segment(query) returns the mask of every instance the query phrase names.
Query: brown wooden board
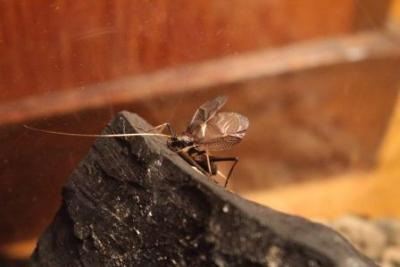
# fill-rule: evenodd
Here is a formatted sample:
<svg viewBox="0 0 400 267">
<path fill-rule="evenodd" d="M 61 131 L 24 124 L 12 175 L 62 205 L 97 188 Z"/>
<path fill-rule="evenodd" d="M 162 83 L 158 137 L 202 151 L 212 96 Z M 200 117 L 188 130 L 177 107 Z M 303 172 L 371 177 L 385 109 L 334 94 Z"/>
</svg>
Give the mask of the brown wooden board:
<svg viewBox="0 0 400 267">
<path fill-rule="evenodd" d="M 84 133 L 98 133 L 115 112 L 124 109 L 138 113 L 155 125 L 169 120 L 178 130 L 183 130 L 196 108 L 214 95 L 227 94 L 230 98 L 225 110 L 236 111 L 248 116 L 251 124 L 248 134 L 238 148 L 223 154 L 240 156 L 241 160 L 232 179 L 232 188 L 239 192 L 318 177 L 372 165 L 393 107 L 398 90 L 400 58 L 397 37 L 390 34 L 369 33 L 358 36 L 313 43 L 245 56 L 206 63 L 170 71 L 136 77 L 129 81 L 141 81 L 142 88 L 134 93 L 128 88 L 136 83 L 126 83 L 127 87 L 107 88 L 96 85 L 80 96 L 87 96 L 80 101 L 61 101 L 70 92 L 60 92 L 42 97 L 35 97 L 33 102 L 20 102 L 12 105 L 20 110 L 13 112 L 11 104 L 1 106 L 0 117 L 4 123 L 0 131 L 0 193 L 1 243 L 36 237 L 51 219 L 58 205 L 60 188 L 74 167 L 85 154 L 93 139 L 50 135 L 30 131 L 22 127 L 22 123 L 50 129 Z M 7 115 L 12 118 L 7 122 Z"/>
<path fill-rule="evenodd" d="M 238 0 L 228 1 L 188 1 L 184 0 L 162 1 L 128 0 L 78 1 L 72 2 L 64 0 L 52 1 L 40 0 L 34 1 L 25 0 L 21 1 L 0 1 L 0 102 L 10 101 L 18 98 L 71 88 L 82 89 L 87 85 L 120 77 L 188 63 L 287 44 L 302 40 L 351 33 L 361 28 L 382 27 L 390 0 L 370 1 L 349 0 L 323 1 L 308 0 L 296 1 L 257 0 L 253 1 Z"/>
</svg>

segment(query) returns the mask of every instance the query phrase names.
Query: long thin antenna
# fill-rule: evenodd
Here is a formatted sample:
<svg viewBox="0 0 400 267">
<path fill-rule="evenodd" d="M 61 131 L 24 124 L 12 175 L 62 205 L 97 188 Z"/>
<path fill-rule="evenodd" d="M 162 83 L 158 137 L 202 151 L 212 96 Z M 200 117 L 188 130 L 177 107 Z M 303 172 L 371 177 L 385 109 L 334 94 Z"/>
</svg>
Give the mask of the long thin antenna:
<svg viewBox="0 0 400 267">
<path fill-rule="evenodd" d="M 26 125 L 22 125 L 26 128 L 35 131 L 52 134 L 68 136 L 89 137 L 111 138 L 114 137 L 122 137 L 143 136 L 154 136 L 171 137 L 170 135 L 155 133 L 136 133 L 116 134 L 102 134 L 104 135 L 98 134 L 86 134 L 72 133 L 56 131 L 41 129 L 33 127 Z"/>
</svg>

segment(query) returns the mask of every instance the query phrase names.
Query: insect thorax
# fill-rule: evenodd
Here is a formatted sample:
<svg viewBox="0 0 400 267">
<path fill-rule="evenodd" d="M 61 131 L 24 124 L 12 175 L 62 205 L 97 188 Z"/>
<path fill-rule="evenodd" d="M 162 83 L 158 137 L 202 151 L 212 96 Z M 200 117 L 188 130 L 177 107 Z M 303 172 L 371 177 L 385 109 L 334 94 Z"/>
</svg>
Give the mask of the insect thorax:
<svg viewBox="0 0 400 267">
<path fill-rule="evenodd" d="M 186 135 L 180 135 L 182 136 L 173 137 L 168 140 L 168 144 L 169 148 L 175 151 L 181 150 L 185 148 L 187 148 L 193 146 L 194 143 L 192 138 Z"/>
</svg>

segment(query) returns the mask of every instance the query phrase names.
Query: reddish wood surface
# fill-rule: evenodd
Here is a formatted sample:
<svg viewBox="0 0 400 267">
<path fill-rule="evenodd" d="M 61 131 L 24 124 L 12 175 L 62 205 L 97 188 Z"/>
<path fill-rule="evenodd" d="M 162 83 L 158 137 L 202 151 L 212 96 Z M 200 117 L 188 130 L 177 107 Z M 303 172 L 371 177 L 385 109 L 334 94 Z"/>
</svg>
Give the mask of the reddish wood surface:
<svg viewBox="0 0 400 267">
<path fill-rule="evenodd" d="M 283 48 L 256 52 L 203 63 L 168 69 L 147 74 L 126 77 L 106 82 L 73 89 L 53 92 L 43 95 L 34 96 L 1 105 L 0 110 L 0 124 L 17 123 L 38 118 L 47 117 L 94 108 L 99 108 L 111 105 L 129 103 L 147 98 L 165 96 L 175 93 L 182 93 L 203 89 L 207 90 L 211 86 L 217 86 L 262 77 L 272 77 L 280 74 L 291 73 L 317 67 L 322 67 L 328 65 L 366 60 L 367 59 L 392 57 L 400 54 L 400 37 L 396 34 L 376 32 L 372 32 L 340 38 L 334 38 L 289 46 Z"/>
<path fill-rule="evenodd" d="M 128 97 L 128 100 L 99 105 L 94 109 L 84 110 L 84 105 L 55 117 L 40 115 L 40 119 L 27 123 L 44 128 L 85 133 L 95 133 L 100 131 L 115 112 L 124 109 L 136 112 L 154 124 L 170 121 L 178 131 L 183 129 L 196 108 L 204 101 L 218 94 L 228 94 L 230 99 L 225 109 L 240 112 L 249 117 L 251 123 L 248 135 L 236 149 L 223 154 L 240 156 L 241 160 L 232 179 L 232 188 L 240 192 L 270 186 L 329 175 L 351 169 L 372 166 L 398 91 L 400 60 L 399 47 L 396 36 L 385 34 L 362 34 L 356 37 L 277 50 L 275 56 L 281 64 L 279 69 L 273 59 L 273 52 L 230 59 L 228 66 L 226 59 L 188 68 L 189 73 L 176 71 L 164 73 L 154 87 L 157 94 L 143 93 L 147 98 Z M 29 131 L 18 123 L 3 126 L 0 130 L 1 153 L 0 158 L 0 203 L 4 203 L 0 212 L 0 222 L 1 243 L 33 237 L 40 233 L 52 217 L 58 205 L 60 188 L 74 167 L 84 155 L 93 140 L 85 138 L 75 138 L 51 135 Z M 149 74 L 140 78 L 151 85 L 155 75 Z M 168 93 L 171 83 L 178 86 L 176 91 Z M 104 95 L 112 100 L 112 91 Z M 37 108 L 45 103 L 38 101 Z"/>
<path fill-rule="evenodd" d="M 308 0 L 296 1 L 259 0 L 251 1 L 238 0 L 228 1 L 189 1 L 181 0 L 165 1 L 127 0 L 77 1 L 73 3 L 65 0 L 49 1 L 44 0 L 0 1 L 0 102 L 8 101 L 30 95 L 45 94 L 51 91 L 73 88 L 84 89 L 86 85 L 137 73 L 141 73 L 169 66 L 192 62 L 285 44 L 300 40 L 353 32 L 358 27 L 360 14 L 360 4 L 365 14 L 380 18 L 375 25 L 380 26 L 385 13 L 375 10 L 386 10 L 388 0 L 379 1 L 379 5 L 370 6 L 361 4 L 356 0 L 321 1 Z"/>
<path fill-rule="evenodd" d="M 363 30 L 371 29 L 375 29 L 379 28 L 386 23 L 386 20 L 393 1 L 387 1 L 365 0 L 358 0 L 354 2 L 355 4 L 355 10 L 358 15 L 354 19 L 354 24 L 355 28 Z"/>
<path fill-rule="evenodd" d="M 370 166 L 374 159 L 397 93 L 399 61 L 398 38 L 387 34 L 368 34 L 270 51 L 265 50 L 300 41 L 335 36 L 383 26 L 389 1 L 356 0 L 318 1 L 311 0 L 293 1 L 258 0 L 208 1 L 161 0 L 81 1 L 22 1 L 0 1 L 0 152 L 0 225 L 0 245 L 37 236 L 49 222 L 58 206 L 60 188 L 70 172 L 83 156 L 93 140 L 46 135 L 28 131 L 19 124 L 24 122 L 41 127 L 68 131 L 97 133 L 118 110 L 126 109 L 136 112 L 155 124 L 170 120 L 179 130 L 183 128 L 197 106 L 214 95 L 226 93 L 231 97 L 226 109 L 242 112 L 251 118 L 250 133 L 241 145 L 231 153 L 242 158 L 233 178 L 232 188 L 242 191 L 330 174 L 359 166 Z"/>
</svg>

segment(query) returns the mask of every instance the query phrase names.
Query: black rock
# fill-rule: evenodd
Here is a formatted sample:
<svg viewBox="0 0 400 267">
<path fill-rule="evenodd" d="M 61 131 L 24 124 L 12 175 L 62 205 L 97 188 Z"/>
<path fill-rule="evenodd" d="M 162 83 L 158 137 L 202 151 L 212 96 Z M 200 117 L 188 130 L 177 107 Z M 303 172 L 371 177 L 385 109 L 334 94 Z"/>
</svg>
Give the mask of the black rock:
<svg viewBox="0 0 400 267">
<path fill-rule="evenodd" d="M 3 267 L 24 267 L 28 265 L 28 261 L 26 260 L 11 259 L 5 258 L 2 256 L 0 256 L 0 266 Z"/>
<path fill-rule="evenodd" d="M 338 234 L 329 228 L 298 217 L 284 214 L 243 199 L 220 186 L 195 170 L 176 154 L 167 148 L 165 137 L 133 137 L 129 138 L 98 138 L 89 153 L 72 174 L 68 183 L 63 190 L 63 203 L 53 222 L 41 237 L 31 260 L 31 266 L 241 266 L 297 266 L 301 267 L 336 266 L 362 267 L 376 265 L 358 252 Z M 105 129 L 104 133 L 139 132 L 152 127 L 135 114 L 123 112 Z"/>
</svg>

